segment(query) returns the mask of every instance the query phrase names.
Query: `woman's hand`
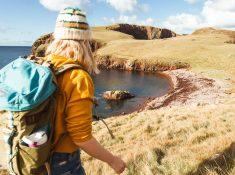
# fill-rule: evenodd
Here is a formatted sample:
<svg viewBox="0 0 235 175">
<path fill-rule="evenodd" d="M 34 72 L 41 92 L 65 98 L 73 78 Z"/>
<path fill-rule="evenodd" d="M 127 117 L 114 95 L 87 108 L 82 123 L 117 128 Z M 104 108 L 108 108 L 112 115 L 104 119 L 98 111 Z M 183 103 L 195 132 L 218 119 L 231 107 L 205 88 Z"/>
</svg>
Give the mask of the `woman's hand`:
<svg viewBox="0 0 235 175">
<path fill-rule="evenodd" d="M 74 142 L 78 145 L 78 146 L 88 154 L 93 157 L 105 162 L 117 173 L 120 174 L 125 170 L 126 166 L 123 160 L 120 158 L 116 156 L 115 156 L 107 150 L 103 148 L 97 140 L 93 137 L 91 139 L 85 142 L 79 143 Z"/>
<path fill-rule="evenodd" d="M 126 166 L 125 162 L 120 158 L 116 156 L 115 155 L 110 163 L 108 163 L 111 168 L 118 174 L 120 174 L 125 170 Z"/>
</svg>

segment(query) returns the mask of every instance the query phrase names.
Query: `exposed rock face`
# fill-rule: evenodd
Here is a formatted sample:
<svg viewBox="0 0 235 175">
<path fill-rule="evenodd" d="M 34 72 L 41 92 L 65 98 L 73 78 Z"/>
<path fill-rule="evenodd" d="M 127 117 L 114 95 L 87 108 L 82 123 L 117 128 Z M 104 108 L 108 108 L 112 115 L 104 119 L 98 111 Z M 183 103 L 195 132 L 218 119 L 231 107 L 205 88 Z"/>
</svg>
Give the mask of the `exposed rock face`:
<svg viewBox="0 0 235 175">
<path fill-rule="evenodd" d="M 43 57 L 45 56 L 45 52 L 50 43 L 54 40 L 52 33 L 48 34 L 42 36 L 33 43 L 32 48 L 32 54 L 38 57 Z M 99 49 L 102 45 L 101 43 L 95 40 L 93 40 L 90 42 L 92 51 L 94 52 Z"/>
<path fill-rule="evenodd" d="M 42 36 L 33 43 L 32 48 L 32 54 L 38 57 L 43 57 L 45 56 L 45 52 L 48 46 L 53 40 L 54 39 L 52 33 L 48 34 Z"/>
<path fill-rule="evenodd" d="M 132 35 L 134 38 L 139 39 L 151 40 L 156 39 L 160 39 L 167 38 L 176 37 L 177 34 L 171 30 L 158 28 L 150 26 L 142 26 L 126 24 L 116 24 L 118 25 L 114 25 L 106 27 L 106 29 L 117 31 L 127 34 Z"/>
<path fill-rule="evenodd" d="M 113 58 L 109 56 L 96 56 L 97 64 L 100 69 L 114 69 L 131 71 L 135 71 L 152 72 L 156 72 L 170 70 L 180 69 L 185 68 L 189 68 L 190 66 L 188 63 L 184 62 L 172 62 L 172 64 L 162 64 L 157 62 L 155 63 L 148 63 L 143 61 L 135 60 L 134 61 L 128 60 L 115 59 L 115 57 Z"/>
<path fill-rule="evenodd" d="M 135 97 L 134 95 L 127 91 L 116 90 L 114 91 L 107 91 L 103 93 L 103 98 L 107 100 L 123 100 Z"/>
</svg>

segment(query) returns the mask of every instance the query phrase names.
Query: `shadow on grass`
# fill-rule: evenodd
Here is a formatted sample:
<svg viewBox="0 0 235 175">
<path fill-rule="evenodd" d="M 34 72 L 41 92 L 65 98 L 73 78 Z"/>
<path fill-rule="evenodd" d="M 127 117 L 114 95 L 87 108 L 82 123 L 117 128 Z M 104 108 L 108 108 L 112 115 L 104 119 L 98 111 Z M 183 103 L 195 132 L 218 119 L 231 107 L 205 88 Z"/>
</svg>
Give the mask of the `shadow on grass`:
<svg viewBox="0 0 235 175">
<path fill-rule="evenodd" d="M 207 159 L 200 164 L 195 172 L 191 172 L 187 174 L 190 175 L 204 175 L 208 172 L 210 171 L 214 171 L 218 173 L 218 175 L 228 175 L 230 171 L 234 168 L 235 162 L 235 142 L 232 142 L 231 145 L 220 153 L 208 159 Z"/>
</svg>

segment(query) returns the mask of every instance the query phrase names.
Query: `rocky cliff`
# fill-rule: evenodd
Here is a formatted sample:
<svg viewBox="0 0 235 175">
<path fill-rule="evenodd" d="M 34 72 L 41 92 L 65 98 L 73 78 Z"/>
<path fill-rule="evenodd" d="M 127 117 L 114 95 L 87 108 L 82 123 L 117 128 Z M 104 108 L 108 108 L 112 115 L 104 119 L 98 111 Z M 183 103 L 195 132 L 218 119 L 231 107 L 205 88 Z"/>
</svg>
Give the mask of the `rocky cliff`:
<svg viewBox="0 0 235 175">
<path fill-rule="evenodd" d="M 45 54 L 46 49 L 48 46 L 53 40 L 54 39 L 52 33 L 48 34 L 42 36 L 35 41 L 32 46 L 32 54 L 39 57 L 43 57 Z"/>
<path fill-rule="evenodd" d="M 127 34 L 131 35 L 136 39 L 142 39 L 147 40 L 160 39 L 167 38 L 176 37 L 177 34 L 174 32 L 168 29 L 166 29 L 158 28 L 150 26 L 144 26 L 125 24 L 116 24 L 118 25 L 113 25 L 106 27 L 106 29 L 111 30 L 118 31 Z"/>
</svg>

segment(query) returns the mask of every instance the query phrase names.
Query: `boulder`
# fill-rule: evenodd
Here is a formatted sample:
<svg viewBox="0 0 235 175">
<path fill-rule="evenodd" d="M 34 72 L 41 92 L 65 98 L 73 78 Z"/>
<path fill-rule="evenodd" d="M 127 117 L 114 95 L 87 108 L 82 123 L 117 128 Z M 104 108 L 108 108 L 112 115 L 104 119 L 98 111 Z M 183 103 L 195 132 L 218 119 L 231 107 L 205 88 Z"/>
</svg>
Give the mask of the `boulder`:
<svg viewBox="0 0 235 175">
<path fill-rule="evenodd" d="M 127 24 L 115 24 L 117 25 L 113 25 L 106 27 L 106 29 L 111 30 L 118 31 L 127 34 L 131 35 L 136 39 L 151 40 L 155 39 L 159 39 L 175 37 L 178 35 L 176 33 L 168 29 L 156 28 L 157 27 L 147 26 L 143 26 Z"/>
<path fill-rule="evenodd" d="M 133 98 L 135 97 L 135 95 L 130 93 L 131 92 L 126 91 L 116 90 L 112 91 L 107 91 L 103 93 L 103 98 L 107 100 L 123 100 Z"/>
</svg>

